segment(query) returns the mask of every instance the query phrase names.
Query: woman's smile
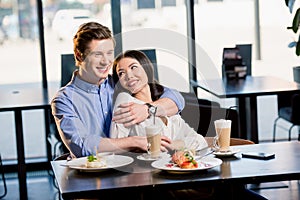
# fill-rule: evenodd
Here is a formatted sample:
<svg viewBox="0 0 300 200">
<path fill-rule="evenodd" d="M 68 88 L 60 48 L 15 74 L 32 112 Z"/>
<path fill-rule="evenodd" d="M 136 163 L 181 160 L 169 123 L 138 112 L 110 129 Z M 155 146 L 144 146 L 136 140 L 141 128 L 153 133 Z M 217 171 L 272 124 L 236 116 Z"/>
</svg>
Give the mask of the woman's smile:
<svg viewBox="0 0 300 200">
<path fill-rule="evenodd" d="M 127 82 L 127 86 L 131 88 L 132 88 L 138 84 L 138 80 L 136 79 L 132 80 L 130 80 Z"/>
</svg>

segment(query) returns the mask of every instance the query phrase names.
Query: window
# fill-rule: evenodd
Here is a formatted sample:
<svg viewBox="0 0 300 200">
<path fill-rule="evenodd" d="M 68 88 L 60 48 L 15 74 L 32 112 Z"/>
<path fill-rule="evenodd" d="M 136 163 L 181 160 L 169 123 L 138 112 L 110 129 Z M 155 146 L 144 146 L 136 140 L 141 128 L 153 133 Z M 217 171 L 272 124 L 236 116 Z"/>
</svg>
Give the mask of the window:
<svg viewBox="0 0 300 200">
<path fill-rule="evenodd" d="M 138 9 L 153 8 L 155 8 L 155 0 L 138 0 L 137 3 L 137 5 Z"/>
<path fill-rule="evenodd" d="M 176 0 L 162 0 L 162 7 L 172 6 L 176 6 Z"/>
<path fill-rule="evenodd" d="M 189 78 L 187 49 L 186 7 L 184 1 L 162 0 L 156 0 L 157 5 L 147 9 L 137 9 L 135 5 L 136 2 L 141 3 L 145 1 L 136 0 L 131 2 L 122 2 L 121 7 L 122 31 L 123 50 L 132 49 L 155 49 L 157 58 L 158 72 L 159 80 L 161 84 L 175 88 L 181 91 L 189 91 Z M 177 78 L 170 79 L 163 74 L 167 74 Z M 148 0 L 145 2 L 153 2 Z"/>
</svg>

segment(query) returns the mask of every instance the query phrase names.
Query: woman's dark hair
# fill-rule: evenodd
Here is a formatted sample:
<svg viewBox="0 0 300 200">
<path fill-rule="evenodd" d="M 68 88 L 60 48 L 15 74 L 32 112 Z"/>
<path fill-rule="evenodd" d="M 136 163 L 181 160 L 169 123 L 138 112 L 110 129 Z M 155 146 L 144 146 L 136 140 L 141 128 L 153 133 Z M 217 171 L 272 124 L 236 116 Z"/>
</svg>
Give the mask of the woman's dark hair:
<svg viewBox="0 0 300 200">
<path fill-rule="evenodd" d="M 118 84 L 119 78 L 116 69 L 118 65 L 118 64 L 122 58 L 131 58 L 137 60 L 141 65 L 145 71 L 147 75 L 148 79 L 148 83 L 150 87 L 151 95 L 152 100 L 154 101 L 160 98 L 161 95 L 163 94 L 164 88 L 163 86 L 159 84 L 157 80 L 155 80 L 154 75 L 154 71 L 153 66 L 151 62 L 147 56 L 141 51 L 135 50 L 128 50 L 123 53 L 119 54 L 115 59 L 115 60 L 113 64 L 113 79 L 116 84 L 115 91 L 114 93 L 117 95 L 120 92 L 124 91 L 129 92 L 123 88 L 122 88 L 120 84 Z"/>
</svg>

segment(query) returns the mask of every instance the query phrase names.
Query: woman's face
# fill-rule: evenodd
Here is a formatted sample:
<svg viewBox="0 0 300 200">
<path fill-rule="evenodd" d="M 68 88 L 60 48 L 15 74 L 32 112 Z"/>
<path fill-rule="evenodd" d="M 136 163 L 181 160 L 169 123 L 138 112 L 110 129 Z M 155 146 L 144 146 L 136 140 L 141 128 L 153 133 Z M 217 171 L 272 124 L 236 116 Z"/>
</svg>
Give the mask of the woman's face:
<svg viewBox="0 0 300 200">
<path fill-rule="evenodd" d="M 129 91 L 133 94 L 135 94 L 141 90 L 146 86 L 148 85 L 148 78 L 146 73 L 144 69 L 141 65 L 136 59 L 130 58 L 122 58 L 119 62 L 116 68 L 117 75 L 118 75 L 121 86 Z"/>
<path fill-rule="evenodd" d="M 81 75 L 84 80 L 93 84 L 98 84 L 103 82 L 107 77 L 111 69 L 114 58 L 114 43 L 112 39 L 106 39 L 102 40 L 92 40 L 89 45 L 89 52 L 87 52 L 87 54 L 86 58 L 83 63 L 84 63 L 81 67 Z"/>
</svg>

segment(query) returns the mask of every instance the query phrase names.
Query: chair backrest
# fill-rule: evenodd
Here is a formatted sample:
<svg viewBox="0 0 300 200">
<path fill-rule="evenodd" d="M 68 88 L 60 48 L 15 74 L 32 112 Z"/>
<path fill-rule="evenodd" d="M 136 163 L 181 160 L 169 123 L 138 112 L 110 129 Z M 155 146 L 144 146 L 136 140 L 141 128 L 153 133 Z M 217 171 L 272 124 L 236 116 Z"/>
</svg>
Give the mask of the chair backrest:
<svg viewBox="0 0 300 200">
<path fill-rule="evenodd" d="M 299 125 L 300 123 L 300 94 L 295 94 L 292 96 L 291 109 L 291 120 L 293 124 L 295 124 Z"/>
<path fill-rule="evenodd" d="M 70 153 L 65 153 L 61 155 L 56 157 L 57 158 L 52 159 L 55 161 L 60 160 L 68 160 L 70 157 Z"/>
<path fill-rule="evenodd" d="M 154 71 L 154 78 L 157 80 L 159 80 L 158 72 L 157 63 L 156 50 L 154 49 L 141 49 L 143 50 L 139 50 L 141 51 L 146 54 L 146 55 L 149 59 L 153 65 Z"/>
<path fill-rule="evenodd" d="M 223 49 L 222 66 L 222 77 L 225 78 L 235 78 L 239 77 L 240 78 L 244 78 L 246 75 L 251 76 L 252 74 L 252 44 L 238 44 L 234 47 L 228 48 L 228 47 Z M 235 68 L 238 67 L 243 67 L 241 66 L 246 66 L 246 71 L 241 71 L 237 73 Z"/>
<path fill-rule="evenodd" d="M 74 54 L 61 54 L 61 86 L 63 86 L 67 84 L 71 79 L 73 71 L 76 69 L 75 62 Z"/>
<path fill-rule="evenodd" d="M 250 76 L 252 75 L 252 44 L 237 44 L 236 46 L 239 50 L 241 56 L 243 60 L 243 61 L 247 67 L 247 72 L 246 74 Z"/>
<path fill-rule="evenodd" d="M 184 98 L 186 103 L 191 104 L 196 104 L 198 103 L 199 105 L 211 107 L 211 106 L 216 107 L 220 107 L 220 103 L 219 103 L 215 101 L 210 101 L 212 100 L 198 98 L 195 93 L 189 92 L 180 92 L 181 94 Z"/>
<path fill-rule="evenodd" d="M 200 119 L 203 120 L 199 122 L 199 129 L 202 125 L 202 123 L 204 123 L 208 124 L 207 132 L 206 136 L 215 136 L 216 134 L 214 123 L 215 120 L 222 119 L 226 118 L 232 121 L 231 130 L 231 137 L 240 137 L 240 133 L 239 118 L 238 111 L 234 109 L 222 108 L 221 106 L 220 108 L 212 107 L 210 113 L 211 111 L 211 117 L 205 117 L 205 116 Z M 200 113 L 208 113 L 207 108 L 204 108 L 200 107 Z"/>
<path fill-rule="evenodd" d="M 277 95 L 277 105 L 278 111 L 282 108 L 288 107 L 292 107 L 292 101 L 293 95 L 296 93 L 285 92 L 287 93 L 282 93 Z M 300 67 L 294 67 L 293 70 L 294 81 L 298 83 L 300 83 Z"/>
<path fill-rule="evenodd" d="M 181 113 L 182 118 L 196 131 L 200 134 L 204 136 L 215 136 L 215 132 L 214 121 L 218 119 L 224 119 L 227 115 L 227 119 L 233 120 L 232 121 L 231 133 L 232 137 L 239 137 L 240 133 L 239 128 L 239 118 L 237 110 L 232 109 L 222 108 L 218 102 L 211 101 L 207 99 L 198 99 L 195 94 L 182 92 L 181 93 L 185 99 L 185 107 Z"/>
</svg>

